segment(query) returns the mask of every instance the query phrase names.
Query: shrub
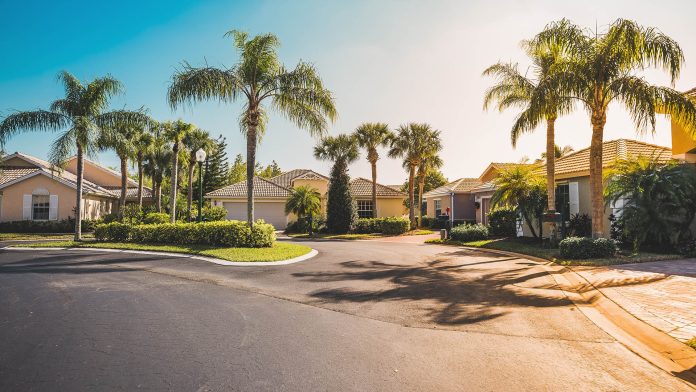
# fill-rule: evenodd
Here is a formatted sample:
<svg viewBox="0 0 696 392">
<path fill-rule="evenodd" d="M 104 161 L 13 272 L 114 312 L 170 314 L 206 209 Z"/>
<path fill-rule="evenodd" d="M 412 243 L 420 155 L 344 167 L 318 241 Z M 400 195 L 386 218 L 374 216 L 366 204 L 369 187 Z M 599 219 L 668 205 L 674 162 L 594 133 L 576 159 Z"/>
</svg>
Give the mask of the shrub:
<svg viewBox="0 0 696 392">
<path fill-rule="evenodd" d="M 147 214 L 143 220 L 144 225 L 145 224 L 156 224 L 169 223 L 170 219 L 170 218 L 169 214 L 165 213 L 152 212 Z"/>
<path fill-rule="evenodd" d="M 489 232 L 488 228 L 481 224 L 465 224 L 452 228 L 450 231 L 450 238 L 458 241 L 467 242 L 481 240 L 488 238 Z"/>
<path fill-rule="evenodd" d="M 124 223 L 135 224 L 140 224 L 143 217 L 142 210 L 139 204 L 126 204 L 122 210 L 122 219 Z"/>
<path fill-rule="evenodd" d="M 118 214 L 116 213 L 111 213 L 104 215 L 102 218 L 103 223 L 109 223 L 118 221 Z"/>
<path fill-rule="evenodd" d="M 285 233 L 309 233 L 309 216 L 304 216 L 306 217 L 301 218 L 296 221 L 292 221 L 286 226 Z M 323 217 L 319 216 L 314 216 L 312 220 L 313 232 L 319 232 L 325 229 L 326 221 Z"/>
<path fill-rule="evenodd" d="M 693 258 L 691 257 L 696 257 L 696 240 L 688 240 L 690 241 L 685 241 L 678 245 L 676 249 L 678 253 L 686 257 Z"/>
<path fill-rule="evenodd" d="M 99 225 L 95 231 L 95 238 L 99 241 L 132 242 L 144 243 L 187 244 L 210 245 L 234 247 L 271 247 L 275 239 L 275 231 L 272 225 L 266 223 L 262 220 L 258 220 L 251 230 L 245 221 L 223 221 L 198 223 L 150 224 L 132 226 L 115 222 Z"/>
<path fill-rule="evenodd" d="M 350 193 L 350 178 L 347 171 L 347 163 L 343 160 L 338 160 L 334 164 L 331 170 L 331 174 L 329 186 L 327 194 L 327 227 L 328 231 L 338 234 L 348 233 L 353 230 L 357 219 L 357 206 Z"/>
<path fill-rule="evenodd" d="M 581 237 L 586 237 L 591 235 L 591 217 L 587 214 L 578 214 L 580 213 L 571 215 L 568 225 L 568 236 Z"/>
<path fill-rule="evenodd" d="M 496 236 L 515 237 L 517 233 L 517 211 L 513 208 L 507 207 L 493 208 L 488 214 L 489 231 L 491 236 Z"/>
<path fill-rule="evenodd" d="M 388 217 L 382 219 L 381 226 L 381 233 L 389 235 L 396 235 L 406 233 L 410 228 L 410 223 L 409 219 L 401 217 Z"/>
<path fill-rule="evenodd" d="M 381 218 L 361 218 L 356 221 L 355 229 L 354 227 L 354 232 L 359 234 L 382 233 L 382 225 L 385 219 Z"/>
<path fill-rule="evenodd" d="M 424 216 L 421 219 L 420 223 L 420 227 L 425 228 L 433 228 L 433 226 L 435 223 L 436 219 L 432 217 Z"/>
<path fill-rule="evenodd" d="M 226 208 L 219 206 L 215 206 L 211 207 L 207 207 L 202 210 L 203 220 L 208 222 L 217 221 L 221 221 L 226 220 L 227 212 L 228 212 Z"/>
<path fill-rule="evenodd" d="M 58 221 L 33 221 L 29 220 L 17 221 L 0 222 L 0 232 L 7 233 L 73 233 L 75 228 L 75 223 L 74 219 L 65 219 Z M 82 232 L 90 232 L 94 230 L 94 225 L 99 221 L 91 220 L 82 220 Z"/>
<path fill-rule="evenodd" d="M 560 256 L 569 259 L 584 259 L 606 257 L 612 257 L 616 252 L 616 241 L 609 239 L 601 238 L 594 240 L 587 237 L 569 237 L 562 240 L 559 245 L 560 251 Z"/>
</svg>

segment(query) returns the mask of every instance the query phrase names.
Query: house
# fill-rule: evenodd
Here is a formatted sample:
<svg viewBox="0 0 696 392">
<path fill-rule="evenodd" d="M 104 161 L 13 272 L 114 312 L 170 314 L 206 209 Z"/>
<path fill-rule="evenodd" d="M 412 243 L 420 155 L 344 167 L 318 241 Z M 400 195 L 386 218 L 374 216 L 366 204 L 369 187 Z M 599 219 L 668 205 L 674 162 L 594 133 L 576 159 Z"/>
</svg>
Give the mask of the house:
<svg viewBox="0 0 696 392">
<path fill-rule="evenodd" d="M 269 179 L 254 177 L 255 217 L 274 225 L 276 229 L 284 229 L 290 221 L 297 219 L 293 215 L 285 213 L 285 204 L 293 188 L 304 185 L 316 189 L 321 196 L 321 213 L 325 216 L 329 178 L 312 170 L 306 169 L 294 169 Z M 404 204 L 406 194 L 385 185 L 377 184 L 377 206 L 372 205 L 372 181 L 362 178 L 355 178 L 350 181 L 350 191 L 357 204 L 359 217 L 372 217 L 375 210 L 378 217 L 401 216 L 405 214 L 406 210 Z M 213 191 L 206 194 L 205 198 L 210 200 L 213 205 L 225 207 L 228 211 L 227 218 L 237 220 L 246 220 L 247 214 L 247 185 L 245 180 Z"/>
<path fill-rule="evenodd" d="M 687 132 L 682 125 L 673 120 L 671 122 L 672 150 L 673 158 L 676 159 L 691 163 L 696 163 L 696 139 Z M 696 87 L 684 93 L 690 96 L 696 101 Z"/>
<path fill-rule="evenodd" d="M 16 152 L 1 158 L 0 163 L 0 221 L 37 220 L 59 220 L 74 218 L 77 186 L 76 167 L 76 157 L 71 158 L 67 161 L 65 169 L 58 168 L 48 162 L 26 154 Z M 119 173 L 91 161 L 85 159 L 82 204 L 82 219 L 97 219 L 109 213 L 118 211 L 121 177 Z M 127 202 L 137 201 L 137 183 L 129 180 Z M 143 188 L 144 200 L 151 202 L 152 196 L 150 188 Z"/>
</svg>

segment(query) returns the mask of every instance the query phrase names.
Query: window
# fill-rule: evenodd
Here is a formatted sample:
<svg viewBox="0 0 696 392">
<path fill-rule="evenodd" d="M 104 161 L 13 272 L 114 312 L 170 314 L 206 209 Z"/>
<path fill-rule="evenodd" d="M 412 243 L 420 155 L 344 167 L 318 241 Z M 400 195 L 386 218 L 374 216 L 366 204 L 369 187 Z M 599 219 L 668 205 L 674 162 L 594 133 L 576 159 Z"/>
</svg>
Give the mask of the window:
<svg viewBox="0 0 696 392">
<path fill-rule="evenodd" d="M 435 213 L 435 217 L 436 217 L 440 216 L 442 212 L 441 209 L 441 200 L 437 199 L 439 200 L 434 200 Z"/>
<path fill-rule="evenodd" d="M 49 220 L 49 213 L 50 199 L 49 195 L 32 195 L 32 220 Z"/>
<path fill-rule="evenodd" d="M 563 184 L 558 184 L 556 188 L 556 202 L 556 211 L 560 213 L 564 222 L 570 221 L 570 208 L 569 187 L 569 183 Z"/>
<path fill-rule="evenodd" d="M 358 200 L 357 203 L 358 214 L 359 218 L 372 218 L 373 216 L 373 209 L 374 211 L 372 200 Z"/>
</svg>

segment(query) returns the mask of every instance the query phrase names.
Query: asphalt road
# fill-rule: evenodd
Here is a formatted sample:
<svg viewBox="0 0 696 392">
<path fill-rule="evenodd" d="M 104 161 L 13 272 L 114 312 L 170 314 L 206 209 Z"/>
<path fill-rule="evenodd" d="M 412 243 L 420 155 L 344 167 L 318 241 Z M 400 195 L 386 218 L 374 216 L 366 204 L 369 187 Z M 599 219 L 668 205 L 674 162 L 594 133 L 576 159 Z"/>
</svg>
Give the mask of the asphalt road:
<svg viewBox="0 0 696 392">
<path fill-rule="evenodd" d="M 318 257 L 296 264 L 272 267 L 226 267 L 190 259 L 84 251 L 0 251 L 0 391 L 131 391 L 136 390 L 213 391 L 590 391 L 691 391 L 683 382 L 643 361 L 596 327 L 556 289 L 553 279 L 532 261 L 431 245 L 360 241 L 308 243 L 321 252 Z"/>
</svg>

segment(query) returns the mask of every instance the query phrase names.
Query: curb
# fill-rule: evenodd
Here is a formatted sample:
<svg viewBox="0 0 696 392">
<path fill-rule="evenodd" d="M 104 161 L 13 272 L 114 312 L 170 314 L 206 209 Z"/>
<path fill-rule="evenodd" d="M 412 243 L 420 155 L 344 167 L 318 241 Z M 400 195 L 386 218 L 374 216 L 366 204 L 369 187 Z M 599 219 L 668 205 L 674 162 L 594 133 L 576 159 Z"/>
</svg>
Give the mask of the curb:
<svg viewBox="0 0 696 392">
<path fill-rule="evenodd" d="M 311 251 L 304 255 L 289 259 L 277 261 L 253 262 L 235 262 L 211 257 L 169 252 L 147 251 L 120 249 L 98 248 L 83 248 L 75 247 L 71 248 L 49 247 L 13 247 L 7 246 L 0 249 L 4 250 L 16 250 L 20 251 L 39 250 L 58 250 L 81 251 L 89 251 L 111 253 L 125 253 L 136 254 L 155 255 L 171 257 L 195 259 L 204 261 L 220 265 L 231 266 L 249 267 L 258 266 L 265 266 L 288 265 L 309 259 L 318 255 L 318 251 L 312 248 Z"/>
<path fill-rule="evenodd" d="M 590 282 L 575 272 L 570 267 L 560 266 L 548 260 L 518 253 L 485 248 L 479 248 L 460 246 L 465 249 L 521 258 L 537 262 L 554 280 L 559 288 L 588 319 L 631 351 L 657 367 L 684 381 L 691 387 L 696 387 L 696 354 L 694 350 L 665 333 L 653 327 L 634 316 L 606 296 Z"/>
</svg>

